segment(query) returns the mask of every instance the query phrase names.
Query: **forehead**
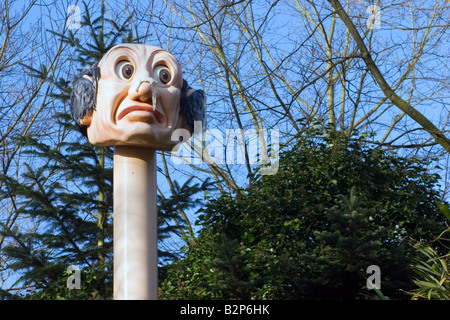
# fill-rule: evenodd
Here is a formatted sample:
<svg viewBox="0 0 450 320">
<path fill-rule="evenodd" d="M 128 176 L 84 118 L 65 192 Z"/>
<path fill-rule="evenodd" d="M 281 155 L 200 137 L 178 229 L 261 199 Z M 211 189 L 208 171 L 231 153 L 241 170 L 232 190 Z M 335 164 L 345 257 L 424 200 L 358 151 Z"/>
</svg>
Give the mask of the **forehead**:
<svg viewBox="0 0 450 320">
<path fill-rule="evenodd" d="M 153 58 L 156 54 L 165 56 L 172 57 L 168 52 L 160 48 L 161 47 L 139 44 L 122 44 L 116 46 L 109 50 L 107 54 L 99 61 L 99 66 L 112 60 L 114 61 L 120 57 L 130 57 L 136 60 L 142 60 L 147 61 Z"/>
</svg>

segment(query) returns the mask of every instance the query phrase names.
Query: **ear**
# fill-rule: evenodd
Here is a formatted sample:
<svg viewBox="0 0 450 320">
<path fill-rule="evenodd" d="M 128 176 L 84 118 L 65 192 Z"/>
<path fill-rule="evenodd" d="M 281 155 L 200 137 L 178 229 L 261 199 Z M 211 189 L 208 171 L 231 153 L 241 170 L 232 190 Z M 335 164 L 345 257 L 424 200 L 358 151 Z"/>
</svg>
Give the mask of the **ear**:
<svg viewBox="0 0 450 320">
<path fill-rule="evenodd" d="M 204 92 L 201 90 L 197 90 L 193 89 L 188 85 L 187 81 L 183 79 L 183 85 L 181 90 L 180 107 L 180 114 L 183 115 L 186 124 L 192 133 L 194 129 L 194 121 L 202 121 L 202 126 L 205 126 L 206 110 L 205 106 L 206 102 Z"/>
<path fill-rule="evenodd" d="M 92 117 L 92 113 L 95 109 L 96 105 L 97 88 L 97 84 L 100 77 L 100 69 L 95 65 L 90 68 L 83 69 L 80 74 L 75 77 L 72 82 L 72 91 L 70 101 L 70 109 L 72 118 L 76 123 L 79 130 L 87 137 L 87 128 L 90 124 Z"/>
</svg>

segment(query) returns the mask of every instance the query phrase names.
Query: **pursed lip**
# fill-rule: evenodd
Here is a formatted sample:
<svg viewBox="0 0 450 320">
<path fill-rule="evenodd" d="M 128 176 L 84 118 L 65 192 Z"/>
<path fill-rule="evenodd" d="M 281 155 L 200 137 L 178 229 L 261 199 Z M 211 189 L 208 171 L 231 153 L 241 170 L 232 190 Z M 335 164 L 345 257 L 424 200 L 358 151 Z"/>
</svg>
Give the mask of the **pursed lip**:
<svg viewBox="0 0 450 320">
<path fill-rule="evenodd" d="M 130 106 L 123 109 L 119 114 L 117 118 L 117 121 L 119 121 L 125 117 L 127 115 L 135 111 L 144 111 L 153 114 L 159 123 L 163 123 L 164 122 L 164 118 L 160 112 L 156 110 L 154 110 L 153 106 L 152 106 L 148 104 L 135 104 Z"/>
</svg>

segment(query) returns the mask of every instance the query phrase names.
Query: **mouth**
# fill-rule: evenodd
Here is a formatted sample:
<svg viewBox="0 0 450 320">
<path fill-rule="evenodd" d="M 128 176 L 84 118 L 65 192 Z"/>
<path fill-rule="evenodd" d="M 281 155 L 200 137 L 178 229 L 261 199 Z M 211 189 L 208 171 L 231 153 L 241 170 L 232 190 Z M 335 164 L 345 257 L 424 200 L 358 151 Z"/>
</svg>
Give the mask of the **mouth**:
<svg viewBox="0 0 450 320">
<path fill-rule="evenodd" d="M 117 118 L 117 121 L 119 121 L 128 115 L 132 113 L 141 118 L 145 121 L 145 117 L 146 119 L 150 114 L 154 116 L 159 123 L 163 124 L 164 120 L 164 118 L 160 112 L 155 109 L 154 108 L 154 107 L 148 104 L 144 104 L 146 105 L 132 105 L 122 110 L 119 114 Z"/>
</svg>

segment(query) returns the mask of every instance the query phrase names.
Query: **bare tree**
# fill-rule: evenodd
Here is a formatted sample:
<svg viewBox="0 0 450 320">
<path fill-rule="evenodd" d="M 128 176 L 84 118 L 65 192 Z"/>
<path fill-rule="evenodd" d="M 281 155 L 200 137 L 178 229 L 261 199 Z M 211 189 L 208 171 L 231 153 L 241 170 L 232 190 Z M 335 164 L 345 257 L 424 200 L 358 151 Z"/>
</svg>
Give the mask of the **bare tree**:
<svg viewBox="0 0 450 320">
<path fill-rule="evenodd" d="M 32 136 L 42 140 L 60 139 L 66 133 L 55 131 L 55 107 L 54 100 L 50 94 L 54 88 L 53 80 L 58 78 L 64 71 L 61 66 L 70 55 L 65 44 L 46 30 L 62 31 L 67 28 L 65 21 L 67 14 L 67 4 L 61 7 L 58 13 L 55 1 L 30 1 L 23 3 L 15 1 L 5 1 L 0 4 L 0 39 L 1 43 L 0 54 L 0 159 L 1 163 L 0 174 L 5 177 L 13 177 L 20 180 L 24 163 L 39 166 L 34 160 L 22 152 L 22 145 L 18 137 L 25 136 Z M 0 189 L 4 190 L 0 197 L 0 249 L 7 244 L 5 235 L 19 229 L 24 232 L 36 228 L 38 224 L 34 221 L 21 219 L 18 209 L 27 205 L 0 182 Z M 12 270 L 8 269 L 8 263 L 0 253 L 0 288 L 9 279 Z M 8 286 L 14 285 L 14 281 L 9 280 Z"/>
<path fill-rule="evenodd" d="M 275 1 L 269 4 L 256 1 L 191 1 L 182 3 L 166 0 L 160 14 L 153 14 L 153 23 L 157 23 L 155 16 L 159 17 L 159 24 L 171 32 L 166 32 L 175 52 L 179 49 L 188 76 L 201 83 L 208 95 L 208 128 L 229 129 L 277 129 L 286 143 L 302 130 L 301 118 L 323 125 L 333 126 L 334 130 L 350 136 L 355 132 L 375 134 L 371 141 L 381 146 L 411 150 L 440 152 L 439 148 L 429 149 L 439 143 L 447 149 L 446 135 L 448 119 L 448 57 L 445 40 L 449 33 L 448 25 L 449 4 L 436 1 L 418 2 L 406 1 L 367 4 L 357 1 L 347 1 L 338 11 L 327 1 Z M 207 168 L 195 166 L 216 178 L 219 189 L 239 189 L 243 182 L 241 166 L 211 163 Z M 246 175 L 250 181 L 256 168 L 246 162 Z M 344 12 L 354 27 L 350 29 L 342 18 Z M 167 15 L 167 6 L 177 16 Z M 191 46 L 181 45 L 179 39 L 192 44 Z M 356 31 L 360 38 L 355 42 Z"/>
<path fill-rule="evenodd" d="M 397 94 L 395 89 L 387 81 L 385 76 L 380 70 L 372 57 L 375 52 L 371 52 L 365 43 L 360 33 L 339 1 L 329 0 L 335 11 L 343 21 L 348 31 L 351 35 L 369 71 L 382 91 L 389 100 L 402 111 L 402 116 L 405 114 L 410 117 L 427 132 L 432 136 L 434 140 L 442 146 L 447 152 L 450 151 L 450 140 L 446 136 L 443 129 L 437 128 L 426 116 L 411 105 L 411 102 L 406 101 Z M 449 25 L 440 23 L 443 13 L 449 8 L 442 8 L 438 0 L 432 8 L 427 8 L 430 18 L 425 24 L 418 27 L 414 27 L 414 23 L 421 22 L 413 18 L 411 22 L 412 26 L 408 28 L 400 27 L 402 30 L 409 29 L 413 31 L 421 30 L 425 31 L 422 39 L 416 39 L 415 32 L 413 35 L 413 57 L 406 56 L 405 59 L 409 62 L 405 71 L 405 76 L 412 72 L 415 81 L 414 72 L 418 65 L 419 61 L 426 52 L 431 43 L 435 44 L 435 37 L 441 40 L 441 36 L 447 30 Z M 412 91 L 411 89 L 409 100 L 412 98 L 412 92 L 415 88 L 414 83 L 411 83 Z M 442 81 L 446 78 L 440 75 L 437 79 Z M 413 15 L 418 13 L 411 12 Z M 420 11 L 420 6 L 417 7 Z"/>
</svg>

